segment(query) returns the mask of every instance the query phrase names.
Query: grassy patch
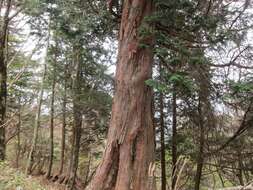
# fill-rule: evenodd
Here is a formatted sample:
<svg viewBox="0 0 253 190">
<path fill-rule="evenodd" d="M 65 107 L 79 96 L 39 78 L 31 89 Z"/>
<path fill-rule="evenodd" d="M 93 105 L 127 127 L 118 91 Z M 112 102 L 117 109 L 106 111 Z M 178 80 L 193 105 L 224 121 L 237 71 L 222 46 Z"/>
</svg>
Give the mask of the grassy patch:
<svg viewBox="0 0 253 190">
<path fill-rule="evenodd" d="M 41 181 L 41 178 L 35 178 L 30 176 L 26 177 L 26 175 L 20 171 L 15 169 L 11 168 L 7 162 L 0 162 L 0 190 L 59 190 L 60 188 L 55 186 L 48 183 L 44 183 L 42 179 Z"/>
</svg>

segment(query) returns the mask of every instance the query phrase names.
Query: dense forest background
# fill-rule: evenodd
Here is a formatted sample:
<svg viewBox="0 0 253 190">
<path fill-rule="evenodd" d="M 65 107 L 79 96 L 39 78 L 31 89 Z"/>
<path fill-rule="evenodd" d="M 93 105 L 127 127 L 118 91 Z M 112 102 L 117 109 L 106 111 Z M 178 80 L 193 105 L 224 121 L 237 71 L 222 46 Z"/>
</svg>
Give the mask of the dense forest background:
<svg viewBox="0 0 253 190">
<path fill-rule="evenodd" d="M 253 45 L 253 2 L 248 0 L 88 0 L 0 0 L 0 190 L 54 190 L 58 189 L 81 190 L 170 190 L 253 189 Z"/>
</svg>

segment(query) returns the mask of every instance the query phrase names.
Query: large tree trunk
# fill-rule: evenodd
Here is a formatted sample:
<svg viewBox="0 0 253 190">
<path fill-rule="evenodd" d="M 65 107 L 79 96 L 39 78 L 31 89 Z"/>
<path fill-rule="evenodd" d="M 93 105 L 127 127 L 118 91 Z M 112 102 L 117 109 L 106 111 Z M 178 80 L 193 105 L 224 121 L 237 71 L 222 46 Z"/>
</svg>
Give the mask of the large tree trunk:
<svg viewBox="0 0 253 190">
<path fill-rule="evenodd" d="M 50 108 L 51 106 L 50 115 L 50 152 L 49 159 L 48 170 L 46 176 L 47 180 L 48 179 L 51 177 L 51 173 L 53 165 L 54 149 L 54 106 L 55 94 L 56 76 L 56 66 L 57 56 L 55 52 L 55 59 L 53 65 L 53 75 L 52 88 L 51 103 Z M 56 50 L 57 52 L 57 47 Z"/>
<path fill-rule="evenodd" d="M 5 159 L 5 151 L 6 147 L 5 142 L 5 125 L 6 109 L 7 89 L 7 75 L 6 56 L 6 44 L 7 34 L 9 22 L 9 17 L 8 19 L 11 9 L 11 0 L 8 0 L 7 3 L 5 12 L 3 20 L 3 23 L 1 24 L 0 35 L 0 161 Z"/>
<path fill-rule="evenodd" d="M 152 119 L 152 91 L 144 82 L 151 77 L 152 73 L 153 53 L 152 47 L 153 43 L 153 39 L 151 35 L 141 38 L 138 33 L 141 25 L 149 30 L 150 28 L 143 22 L 145 17 L 151 15 L 153 7 L 153 0 L 125 0 L 123 4 L 123 9 L 120 32 L 119 39 L 119 48 L 118 61 L 116 75 L 116 90 L 112 110 L 112 116 L 109 129 L 106 149 L 101 163 L 97 170 L 95 175 L 91 183 L 91 190 L 151 190 L 155 189 L 154 176 L 154 129 Z M 140 44 L 146 44 L 144 47 Z"/>
</svg>

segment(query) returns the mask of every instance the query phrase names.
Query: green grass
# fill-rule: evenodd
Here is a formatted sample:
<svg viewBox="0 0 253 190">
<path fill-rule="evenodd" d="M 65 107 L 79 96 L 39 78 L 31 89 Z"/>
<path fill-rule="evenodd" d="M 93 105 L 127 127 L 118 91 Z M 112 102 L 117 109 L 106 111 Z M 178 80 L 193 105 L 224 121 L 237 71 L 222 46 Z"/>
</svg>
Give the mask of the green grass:
<svg viewBox="0 0 253 190">
<path fill-rule="evenodd" d="M 11 168 L 7 162 L 0 162 L 0 190 L 56 190 L 60 189 L 60 188 L 43 182 L 42 178 L 35 178 L 30 176 L 26 177 L 26 175 L 20 171 L 19 171 L 15 169 Z"/>
</svg>

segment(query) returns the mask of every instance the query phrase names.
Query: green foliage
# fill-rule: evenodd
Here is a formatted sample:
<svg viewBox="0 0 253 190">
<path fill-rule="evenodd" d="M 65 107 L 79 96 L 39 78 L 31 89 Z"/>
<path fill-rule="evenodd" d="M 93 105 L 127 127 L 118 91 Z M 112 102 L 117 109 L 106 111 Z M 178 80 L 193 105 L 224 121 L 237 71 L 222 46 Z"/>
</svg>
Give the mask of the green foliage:
<svg viewBox="0 0 253 190">
<path fill-rule="evenodd" d="M 184 73 L 179 73 L 181 72 L 177 73 L 176 73 L 168 75 L 168 82 L 174 85 L 175 85 L 176 88 L 183 89 L 184 91 L 193 92 L 195 89 L 196 91 L 196 86 L 194 84 L 193 80 L 188 76 Z"/>
<path fill-rule="evenodd" d="M 0 171 L 1 169 L 0 178 L 0 189 L 7 190 L 11 190 L 19 188 L 21 189 L 28 190 L 47 190 L 47 189 L 43 187 L 37 182 L 33 180 L 28 178 L 21 172 L 11 168 L 7 162 L 0 162 Z"/>
<path fill-rule="evenodd" d="M 197 57 L 199 56 L 192 56 L 194 57 L 190 57 L 189 62 L 189 64 L 198 64 L 196 65 L 201 64 L 207 64 L 209 62 L 208 59 L 202 56 Z"/>
<path fill-rule="evenodd" d="M 246 93 L 253 92 L 253 85 L 252 83 L 247 81 L 248 82 L 241 82 L 243 81 L 235 82 L 231 81 L 231 87 L 235 94 L 236 93 Z"/>
<path fill-rule="evenodd" d="M 166 85 L 159 82 L 155 80 L 151 79 L 150 79 L 146 81 L 145 80 L 146 85 L 147 85 L 153 88 L 154 89 L 158 90 L 160 92 L 165 92 L 169 89 L 168 88 Z"/>
</svg>

